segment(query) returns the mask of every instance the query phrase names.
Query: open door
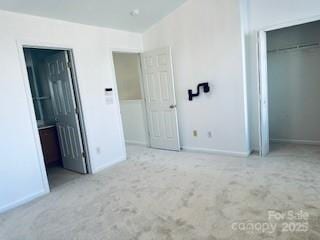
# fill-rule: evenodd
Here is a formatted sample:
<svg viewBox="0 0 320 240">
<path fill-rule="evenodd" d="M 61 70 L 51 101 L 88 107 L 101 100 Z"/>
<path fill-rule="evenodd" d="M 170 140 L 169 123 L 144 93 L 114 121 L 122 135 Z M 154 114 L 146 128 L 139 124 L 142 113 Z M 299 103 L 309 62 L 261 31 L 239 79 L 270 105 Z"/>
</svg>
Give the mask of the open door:
<svg viewBox="0 0 320 240">
<path fill-rule="evenodd" d="M 258 40 L 259 44 L 258 49 L 258 59 L 259 67 L 258 65 L 259 73 L 259 128 L 259 132 L 260 156 L 266 156 L 269 152 L 269 127 L 268 104 L 268 83 L 267 60 L 267 39 L 265 30 L 258 32 Z"/>
<path fill-rule="evenodd" d="M 141 55 L 142 60 L 142 64 L 146 104 L 148 122 L 150 138 L 150 145 L 154 148 L 179 151 L 180 147 L 176 103 L 173 74 L 171 51 L 170 48 L 165 48 L 146 52 Z"/>
<path fill-rule="evenodd" d="M 87 173 L 86 165 L 81 136 L 79 123 L 72 82 L 72 78 L 70 66 L 71 66 L 68 60 L 68 55 L 66 51 L 62 51 L 46 58 L 45 61 L 47 67 L 49 82 L 55 117 L 61 150 L 62 160 L 64 168 L 81 173 Z"/>
</svg>

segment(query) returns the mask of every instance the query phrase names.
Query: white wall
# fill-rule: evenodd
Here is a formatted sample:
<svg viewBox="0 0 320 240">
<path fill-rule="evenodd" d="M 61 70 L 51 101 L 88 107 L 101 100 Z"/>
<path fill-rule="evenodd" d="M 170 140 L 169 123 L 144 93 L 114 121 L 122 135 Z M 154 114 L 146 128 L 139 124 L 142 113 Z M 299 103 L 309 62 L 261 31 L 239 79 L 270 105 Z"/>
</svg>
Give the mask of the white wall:
<svg viewBox="0 0 320 240">
<path fill-rule="evenodd" d="M 259 148 L 258 131 L 258 78 L 257 57 L 257 39 L 256 37 L 257 31 L 264 29 L 271 29 L 277 26 L 285 26 L 291 24 L 296 24 L 308 21 L 305 19 L 313 18 L 318 20 L 320 17 L 320 1 L 316 0 L 271 0 L 248 0 L 248 8 L 249 32 L 247 38 L 249 47 L 247 53 L 249 57 L 248 66 L 248 84 L 250 128 L 251 136 L 251 147 L 256 150 Z"/>
<path fill-rule="evenodd" d="M 120 101 L 120 105 L 123 127 L 124 134 L 125 138 L 125 141 L 130 144 L 146 145 L 148 144 L 147 137 L 146 126 L 145 111 L 144 100 L 127 100 L 123 101 Z"/>
<path fill-rule="evenodd" d="M 320 98 L 320 70 L 319 66 L 320 58 L 320 48 L 310 48 L 306 49 L 281 51 L 268 53 L 268 77 L 269 99 L 269 119 L 270 139 L 274 140 L 289 141 L 297 141 L 303 143 L 320 143 L 320 130 L 319 126 L 320 116 L 320 110 L 319 106 Z M 268 32 L 267 38 L 268 44 L 268 49 L 272 50 L 291 47 L 300 44 L 304 44 L 320 42 L 320 22 L 313 22 L 315 23 L 306 24 L 274 31 Z"/>
<path fill-rule="evenodd" d="M 139 59 L 140 55 L 135 53 L 121 53 L 115 52 L 113 55 L 115 69 L 119 96 L 120 100 L 133 100 L 142 99 L 141 93 L 140 80 L 141 71 L 140 68 L 140 61 Z"/>
<path fill-rule="evenodd" d="M 18 46 L 17 42 L 22 41 L 35 44 L 64 46 L 72 48 L 74 53 L 87 134 L 92 167 L 94 172 L 125 158 L 125 152 L 120 119 L 119 103 L 116 99 L 113 104 L 107 104 L 104 95 L 104 89 L 108 87 L 116 87 L 113 79 L 111 63 L 112 57 L 110 49 L 115 48 L 119 49 L 123 48 L 141 51 L 142 47 L 142 40 L 139 34 L 100 28 L 30 16 L 0 11 L 0 67 L 1 71 L 0 80 L 0 100 L 1 118 L 0 131 L 1 135 L 0 146 L 1 157 L 0 178 L 0 212 L 31 199 L 46 192 L 46 177 L 41 174 L 43 167 L 43 162 L 39 161 L 39 154 L 36 147 L 41 145 L 37 135 L 33 136 L 36 130 L 35 118 L 28 105 L 32 105 L 30 90 L 24 84 L 28 83 L 24 76 L 24 67 L 21 60 L 24 56 L 19 56 Z"/>
<path fill-rule="evenodd" d="M 182 145 L 185 149 L 209 151 L 244 155 L 248 154 L 246 110 L 246 95 L 244 72 L 244 45 L 242 28 L 241 24 L 243 20 L 241 14 L 239 0 L 190 0 L 149 30 L 143 36 L 145 51 L 166 46 L 172 46 L 174 71 L 181 139 Z M 195 90 L 198 83 L 208 81 L 211 86 L 211 94 L 202 94 L 192 102 L 188 101 L 188 89 Z M 193 137 L 193 130 L 198 130 L 198 137 Z M 212 138 L 207 137 L 210 130 L 214 134 Z"/>
</svg>

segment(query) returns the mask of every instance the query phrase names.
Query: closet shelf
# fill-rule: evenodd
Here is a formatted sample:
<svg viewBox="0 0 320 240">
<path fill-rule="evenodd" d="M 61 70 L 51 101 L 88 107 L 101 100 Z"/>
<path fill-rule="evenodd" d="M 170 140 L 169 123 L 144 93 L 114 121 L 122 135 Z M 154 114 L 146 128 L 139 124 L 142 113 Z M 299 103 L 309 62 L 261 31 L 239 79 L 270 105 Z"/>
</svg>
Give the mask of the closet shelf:
<svg viewBox="0 0 320 240">
<path fill-rule="evenodd" d="M 313 43 L 304 43 L 284 48 L 274 49 L 268 50 L 268 53 L 273 53 L 285 51 L 295 50 L 311 48 L 316 48 L 320 47 L 320 42 L 315 42 Z"/>
<path fill-rule="evenodd" d="M 42 97 L 33 97 L 33 100 L 38 101 L 49 100 L 50 98 L 50 96 L 44 96 Z"/>
</svg>

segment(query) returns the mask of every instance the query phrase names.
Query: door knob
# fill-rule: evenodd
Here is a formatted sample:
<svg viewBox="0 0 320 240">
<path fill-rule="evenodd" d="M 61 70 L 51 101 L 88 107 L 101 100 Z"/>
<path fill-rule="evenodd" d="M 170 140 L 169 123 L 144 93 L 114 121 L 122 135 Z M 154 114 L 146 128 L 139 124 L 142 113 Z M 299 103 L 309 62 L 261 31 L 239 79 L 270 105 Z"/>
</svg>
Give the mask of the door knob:
<svg viewBox="0 0 320 240">
<path fill-rule="evenodd" d="M 170 109 L 172 109 L 176 108 L 176 105 L 170 105 Z"/>
</svg>

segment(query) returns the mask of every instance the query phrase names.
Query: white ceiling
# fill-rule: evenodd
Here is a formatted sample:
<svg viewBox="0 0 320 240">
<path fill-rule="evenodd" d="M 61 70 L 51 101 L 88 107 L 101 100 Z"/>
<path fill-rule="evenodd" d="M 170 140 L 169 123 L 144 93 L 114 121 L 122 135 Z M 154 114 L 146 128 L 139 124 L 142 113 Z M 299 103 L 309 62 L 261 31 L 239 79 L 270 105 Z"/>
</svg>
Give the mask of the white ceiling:
<svg viewBox="0 0 320 240">
<path fill-rule="evenodd" d="M 0 0 L 0 9 L 17 12 L 40 16 L 57 19 L 98 26 L 125 30 L 137 32 L 143 32 L 185 2 L 187 0 Z M 136 8 L 140 9 L 140 15 L 135 17 L 130 16 L 130 12 Z"/>
</svg>

